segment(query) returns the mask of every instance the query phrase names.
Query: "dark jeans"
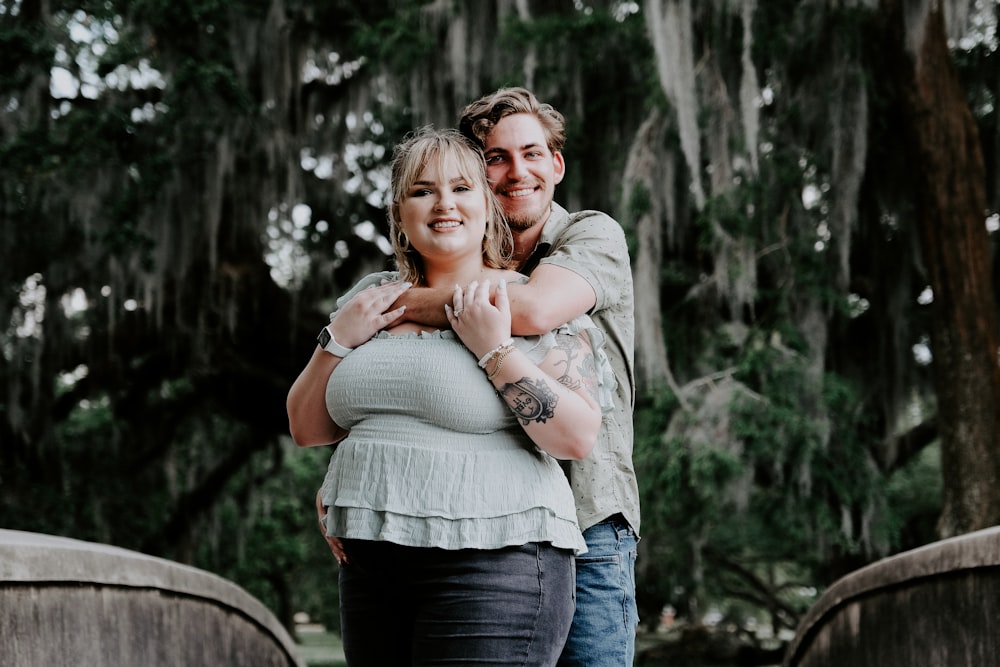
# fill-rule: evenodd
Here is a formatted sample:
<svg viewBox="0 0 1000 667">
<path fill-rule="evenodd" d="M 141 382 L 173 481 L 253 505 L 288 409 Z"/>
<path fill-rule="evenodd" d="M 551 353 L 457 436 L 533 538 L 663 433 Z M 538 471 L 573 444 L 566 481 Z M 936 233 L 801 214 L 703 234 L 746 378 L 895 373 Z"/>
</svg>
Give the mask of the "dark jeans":
<svg viewBox="0 0 1000 667">
<path fill-rule="evenodd" d="M 343 540 L 351 564 L 340 569 L 340 607 L 345 656 L 350 667 L 400 667 L 440 665 L 555 665 L 566 638 L 574 611 L 575 566 L 570 552 L 539 543 L 493 550 L 453 550 L 407 547 L 387 542 Z"/>
</svg>

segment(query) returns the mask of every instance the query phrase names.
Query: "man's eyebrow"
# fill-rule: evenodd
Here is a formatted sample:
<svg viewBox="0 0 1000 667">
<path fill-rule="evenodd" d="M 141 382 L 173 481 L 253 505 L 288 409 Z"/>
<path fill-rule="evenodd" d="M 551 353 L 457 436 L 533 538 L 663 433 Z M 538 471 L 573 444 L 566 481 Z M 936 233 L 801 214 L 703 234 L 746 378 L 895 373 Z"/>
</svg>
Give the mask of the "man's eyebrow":
<svg viewBox="0 0 1000 667">
<path fill-rule="evenodd" d="M 522 151 L 540 148 L 543 145 L 536 142 L 531 142 L 521 146 L 516 149 Z M 505 153 L 509 152 L 506 148 L 498 147 L 493 147 L 486 151 L 485 150 L 485 154 L 501 153 Z"/>
</svg>

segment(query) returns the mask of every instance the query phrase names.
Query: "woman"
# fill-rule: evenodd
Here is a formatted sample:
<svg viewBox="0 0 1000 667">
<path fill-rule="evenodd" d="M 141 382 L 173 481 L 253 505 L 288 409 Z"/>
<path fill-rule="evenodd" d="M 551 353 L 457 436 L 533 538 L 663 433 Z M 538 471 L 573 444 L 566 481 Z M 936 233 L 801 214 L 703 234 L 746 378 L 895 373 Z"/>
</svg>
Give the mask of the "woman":
<svg viewBox="0 0 1000 667">
<path fill-rule="evenodd" d="M 320 493 L 328 536 L 340 536 L 346 558 L 340 571 L 342 633 L 349 666 L 472 664 L 555 665 L 573 616 L 573 555 L 586 549 L 577 524 L 571 491 L 556 459 L 580 459 L 592 450 L 614 381 L 601 349 L 602 337 L 586 317 L 544 336 L 512 340 L 505 281 L 524 278 L 506 269 L 512 241 L 486 179 L 483 154 L 457 132 L 422 129 L 395 149 L 392 167 L 390 225 L 400 282 L 353 290 L 322 334 L 320 344 L 288 395 L 291 434 L 300 447 L 338 442 Z M 452 331 L 425 331 L 414 323 L 395 324 L 402 310 L 386 310 L 409 285 L 456 286 L 448 317 Z"/>
</svg>

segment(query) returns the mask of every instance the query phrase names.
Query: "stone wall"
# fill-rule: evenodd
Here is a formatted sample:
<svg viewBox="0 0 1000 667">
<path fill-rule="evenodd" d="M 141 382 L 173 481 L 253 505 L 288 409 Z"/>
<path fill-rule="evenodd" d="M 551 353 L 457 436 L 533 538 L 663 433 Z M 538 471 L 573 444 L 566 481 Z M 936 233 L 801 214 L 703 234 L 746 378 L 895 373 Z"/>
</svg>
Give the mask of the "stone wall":
<svg viewBox="0 0 1000 667">
<path fill-rule="evenodd" d="M 84 665 L 95 667 L 197 667 L 201 666 L 250 667 L 303 667 L 292 639 L 269 610 L 240 587 L 213 574 L 184 565 L 111 546 L 27 532 L 0 530 L 0 663 L 6 667 L 34 667 L 44 665 Z"/>
<path fill-rule="evenodd" d="M 945 540 L 879 561 L 836 581 L 807 612 L 785 657 L 785 667 L 980 667 L 1000 664 L 1000 526 Z"/>
</svg>

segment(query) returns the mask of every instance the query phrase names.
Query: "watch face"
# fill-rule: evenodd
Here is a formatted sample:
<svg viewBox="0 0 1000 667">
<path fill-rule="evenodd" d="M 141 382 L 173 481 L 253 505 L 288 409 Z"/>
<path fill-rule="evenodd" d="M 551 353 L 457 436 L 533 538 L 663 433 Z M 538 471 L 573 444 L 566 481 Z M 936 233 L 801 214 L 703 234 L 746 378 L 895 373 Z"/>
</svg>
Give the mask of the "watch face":
<svg viewBox="0 0 1000 667">
<path fill-rule="evenodd" d="M 320 347 L 325 349 L 327 345 L 330 341 L 332 337 L 331 333 L 329 332 L 328 328 L 324 327 L 319 334 L 317 341 L 318 340 Z"/>
</svg>

